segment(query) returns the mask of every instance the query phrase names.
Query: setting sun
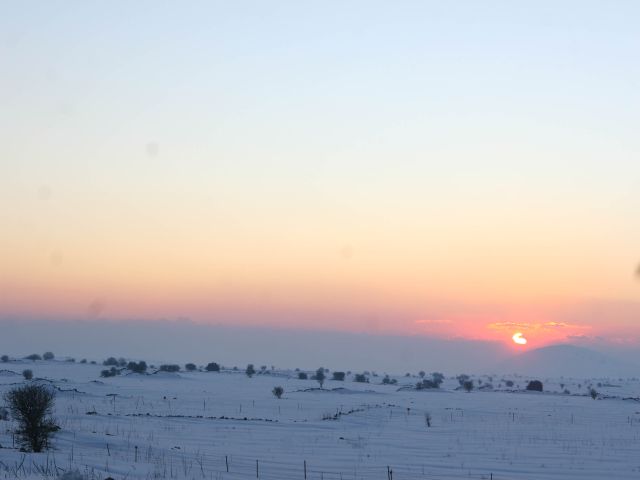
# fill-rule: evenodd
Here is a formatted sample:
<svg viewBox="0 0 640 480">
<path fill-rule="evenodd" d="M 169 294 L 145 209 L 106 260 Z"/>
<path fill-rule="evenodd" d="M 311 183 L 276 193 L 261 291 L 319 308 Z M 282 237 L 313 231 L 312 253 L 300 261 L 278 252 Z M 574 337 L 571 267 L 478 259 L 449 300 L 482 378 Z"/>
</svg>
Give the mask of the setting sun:
<svg viewBox="0 0 640 480">
<path fill-rule="evenodd" d="M 512 337 L 513 341 L 517 344 L 521 345 L 525 345 L 527 343 L 527 339 L 525 338 L 521 332 L 516 332 Z"/>
</svg>

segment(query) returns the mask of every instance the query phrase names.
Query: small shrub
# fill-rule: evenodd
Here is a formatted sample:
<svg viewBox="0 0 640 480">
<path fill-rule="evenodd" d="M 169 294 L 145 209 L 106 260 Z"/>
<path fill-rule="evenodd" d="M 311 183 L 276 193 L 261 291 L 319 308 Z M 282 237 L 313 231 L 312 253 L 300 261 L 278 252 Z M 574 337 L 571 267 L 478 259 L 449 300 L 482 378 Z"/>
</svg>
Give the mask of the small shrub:
<svg viewBox="0 0 640 480">
<path fill-rule="evenodd" d="M 111 377 L 115 377 L 119 373 L 116 367 L 112 366 L 110 369 L 102 370 L 101 373 L 101 377 L 107 378 Z"/>
<path fill-rule="evenodd" d="M 55 391 L 44 386 L 31 384 L 8 391 L 4 396 L 13 417 L 18 421 L 18 428 L 16 432 L 22 445 L 34 452 L 39 452 L 48 447 L 50 437 L 58 428 L 51 417 L 55 396 Z"/>
<path fill-rule="evenodd" d="M 563 393 L 567 395 L 570 395 L 571 394 L 570 390 L 566 389 L 564 389 Z"/>
<path fill-rule="evenodd" d="M 80 362 L 81 364 L 85 364 L 87 363 L 87 359 L 82 359 Z"/>
<path fill-rule="evenodd" d="M 185 369 L 188 371 L 195 371 L 196 369 L 196 365 L 192 363 L 188 363 L 185 365 Z"/>
<path fill-rule="evenodd" d="M 543 390 L 543 385 L 541 381 L 537 380 L 533 380 L 528 383 L 526 390 L 531 391 L 537 391 L 542 392 Z"/>
<path fill-rule="evenodd" d="M 132 372 L 141 374 L 145 373 L 147 369 L 147 365 L 145 361 L 136 362 L 130 361 L 127 365 L 127 369 L 131 370 Z M 115 370 L 115 367 L 111 369 Z"/>
<path fill-rule="evenodd" d="M 354 382 L 361 383 L 368 383 L 369 380 L 368 380 L 367 376 L 363 373 L 361 374 L 355 374 L 354 378 Z"/>
<path fill-rule="evenodd" d="M 382 380 L 382 384 L 397 384 L 397 380 L 396 379 L 392 379 L 388 376 L 390 375 L 385 375 Z"/>
<path fill-rule="evenodd" d="M 53 360 L 55 356 L 54 355 L 52 352 L 45 352 L 42 356 L 43 359 L 46 360 Z"/>
<path fill-rule="evenodd" d="M 455 378 L 458 380 L 460 386 L 464 387 L 464 383 L 468 381 L 470 379 L 469 375 L 463 374 L 459 375 Z"/>
<path fill-rule="evenodd" d="M 180 371 L 180 366 L 176 364 L 163 364 L 159 366 L 159 371 L 175 373 Z"/>
<path fill-rule="evenodd" d="M 420 390 L 425 389 L 435 389 L 439 388 L 439 384 L 430 379 L 425 379 L 416 384 L 416 389 Z"/>
<path fill-rule="evenodd" d="M 322 388 L 326 377 L 324 368 L 320 367 L 322 368 L 318 368 L 314 376 L 314 379 L 319 383 L 320 387 L 321 388 Z"/>
<path fill-rule="evenodd" d="M 118 360 L 114 357 L 110 357 L 103 361 L 103 365 L 106 366 L 118 366 Z"/>
<path fill-rule="evenodd" d="M 32 360 L 32 361 L 41 360 L 42 359 L 40 355 L 38 354 L 32 354 L 27 356 L 26 355 L 25 359 Z"/>
<path fill-rule="evenodd" d="M 465 380 L 462 385 L 463 389 L 467 392 L 471 392 L 473 390 L 474 386 L 473 380 Z"/>
<path fill-rule="evenodd" d="M 0 357 L 0 360 L 4 363 L 5 363 L 9 362 L 9 358 L 8 355 L 2 355 L 2 357 Z"/>
<path fill-rule="evenodd" d="M 424 378 L 426 374 L 425 371 L 420 371 L 418 375 L 419 375 L 420 378 Z"/>
<path fill-rule="evenodd" d="M 273 395 L 280 399 L 284 392 L 284 391 L 283 387 L 279 386 L 275 386 L 272 391 Z"/>
<path fill-rule="evenodd" d="M 22 373 L 23 377 L 27 380 L 31 380 L 33 378 L 33 374 L 32 370 L 28 369 L 24 369 Z"/>
<path fill-rule="evenodd" d="M 248 364 L 245 370 L 245 374 L 250 378 L 256 373 L 256 371 L 253 364 Z"/>
<path fill-rule="evenodd" d="M 437 386 L 438 389 L 443 382 L 445 377 L 444 374 L 443 374 L 439 372 L 436 372 L 432 373 L 432 380 Z"/>
<path fill-rule="evenodd" d="M 332 377 L 333 380 L 338 381 L 344 381 L 345 377 L 345 372 L 333 372 Z"/>
<path fill-rule="evenodd" d="M 507 380 L 505 383 L 506 386 L 510 388 L 514 386 L 514 382 L 511 380 Z"/>
<path fill-rule="evenodd" d="M 298 375 L 298 379 L 303 380 L 307 380 L 308 378 L 308 377 L 307 373 L 303 372 L 299 372 Z"/>
<path fill-rule="evenodd" d="M 596 400 L 598 396 L 598 392 L 593 388 L 591 388 L 590 391 L 590 395 L 593 400 Z"/>
<path fill-rule="evenodd" d="M 209 362 L 205 368 L 206 371 L 211 372 L 220 372 L 220 365 L 215 362 Z"/>
<path fill-rule="evenodd" d="M 8 421 L 9 419 L 9 414 L 8 410 L 4 407 L 0 407 L 0 421 Z"/>
</svg>

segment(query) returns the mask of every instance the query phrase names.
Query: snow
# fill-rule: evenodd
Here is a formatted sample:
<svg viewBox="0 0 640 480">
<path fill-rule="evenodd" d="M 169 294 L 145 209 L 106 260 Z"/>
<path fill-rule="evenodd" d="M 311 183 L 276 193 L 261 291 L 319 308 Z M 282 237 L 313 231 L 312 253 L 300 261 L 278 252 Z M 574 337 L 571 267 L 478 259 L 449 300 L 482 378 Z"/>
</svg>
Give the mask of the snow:
<svg viewBox="0 0 640 480">
<path fill-rule="evenodd" d="M 140 479 L 154 478 L 199 479 L 261 479 L 303 479 L 305 461 L 308 479 L 389 479 L 388 466 L 395 479 L 566 479 L 639 478 L 640 463 L 637 459 L 640 446 L 640 383 L 635 379 L 541 379 L 546 387 L 543 393 L 523 391 L 530 377 L 493 375 L 473 378 L 495 388 L 467 393 L 457 389 L 458 381 L 448 377 L 440 390 L 414 390 L 401 387 L 415 384 L 419 378 L 396 376 L 399 385 L 380 385 L 383 375 L 370 377 L 371 383 L 326 380 L 322 390 L 314 380 L 298 380 L 296 371 L 277 371 L 248 378 L 242 371 L 161 373 L 148 375 L 131 374 L 99 379 L 102 366 L 55 361 L 13 361 L 2 365 L 4 370 L 19 373 L 26 368 L 34 370 L 35 381 L 48 383 L 58 389 L 55 416 L 61 429 L 53 439 L 54 449 L 41 454 L 23 453 L 13 446 L 10 422 L 0 422 L 0 478 L 48 478 L 76 469 L 91 478 Z M 0 377 L 0 393 L 25 382 L 22 377 L 5 372 Z M 270 391 L 279 384 L 286 390 L 280 401 Z M 592 385 L 601 396 L 595 401 L 587 395 Z M 515 381 L 512 388 L 504 386 L 507 379 Z M 431 416 L 431 428 L 426 425 L 425 414 Z M 561 393 L 566 387 L 572 394 Z"/>
</svg>

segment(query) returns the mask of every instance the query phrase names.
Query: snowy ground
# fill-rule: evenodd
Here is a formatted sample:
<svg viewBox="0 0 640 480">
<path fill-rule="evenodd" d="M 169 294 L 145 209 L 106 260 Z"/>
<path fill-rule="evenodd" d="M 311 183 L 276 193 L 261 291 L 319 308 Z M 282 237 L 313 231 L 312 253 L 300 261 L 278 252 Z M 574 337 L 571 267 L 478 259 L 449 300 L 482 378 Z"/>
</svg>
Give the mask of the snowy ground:
<svg viewBox="0 0 640 480">
<path fill-rule="evenodd" d="M 522 392 L 529 378 L 497 376 L 475 378 L 494 384 L 494 391 L 460 392 L 457 380 L 448 377 L 441 390 L 398 390 L 402 385 L 414 385 L 418 378 L 396 377 L 399 385 L 381 385 L 382 374 L 367 384 L 327 380 L 322 391 L 314 380 L 298 380 L 295 371 L 275 372 L 250 378 L 234 371 L 143 375 L 133 374 L 103 379 L 98 376 L 102 366 L 54 361 L 15 361 L 0 364 L 0 394 L 24 382 L 19 372 L 31 367 L 35 377 L 58 388 L 55 416 L 62 429 L 55 437 L 53 450 L 42 454 L 22 453 L 13 447 L 12 422 L 0 422 L 0 478 L 46 478 L 77 468 L 91 478 L 252 479 L 304 479 L 305 461 L 308 479 L 389 479 L 388 466 L 394 479 L 619 479 L 640 477 L 640 402 L 640 383 L 636 380 L 544 380 L 545 393 Z M 285 389 L 284 397 L 278 401 L 270 392 L 278 384 Z M 590 384 L 604 397 L 594 401 L 587 394 Z M 516 382 L 512 388 L 505 387 L 505 378 Z M 431 428 L 426 425 L 425 414 L 431 417 Z M 572 394 L 561 393 L 566 387 Z"/>
</svg>

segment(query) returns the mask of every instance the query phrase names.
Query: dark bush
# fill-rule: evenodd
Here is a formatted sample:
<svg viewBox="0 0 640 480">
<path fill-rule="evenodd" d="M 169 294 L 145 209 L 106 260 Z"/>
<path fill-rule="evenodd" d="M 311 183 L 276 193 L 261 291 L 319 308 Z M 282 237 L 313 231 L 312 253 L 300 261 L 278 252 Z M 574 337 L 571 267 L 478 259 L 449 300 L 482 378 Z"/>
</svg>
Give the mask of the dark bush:
<svg viewBox="0 0 640 480">
<path fill-rule="evenodd" d="M 445 377 L 443 373 L 438 372 L 434 372 L 433 374 L 432 372 L 432 380 L 433 382 L 436 386 L 438 389 L 443 382 Z"/>
<path fill-rule="evenodd" d="M 115 377 L 119 373 L 116 367 L 112 366 L 110 369 L 104 370 L 101 371 L 101 377 L 107 378 L 111 377 Z"/>
<path fill-rule="evenodd" d="M 4 407 L 0 407 L 0 421 L 8 421 L 9 419 L 9 414 L 8 410 Z"/>
<path fill-rule="evenodd" d="M 324 368 L 320 367 L 321 368 L 318 368 L 313 378 L 319 383 L 320 387 L 321 388 L 322 388 L 326 377 Z"/>
<path fill-rule="evenodd" d="M 591 388 L 589 393 L 592 399 L 596 400 L 598 396 L 598 392 L 593 388 Z"/>
<path fill-rule="evenodd" d="M 163 364 L 159 366 L 159 371 L 166 372 L 170 372 L 174 373 L 180 371 L 180 366 L 176 364 Z"/>
<path fill-rule="evenodd" d="M 345 377 L 345 372 L 333 372 L 332 375 L 332 379 L 336 381 L 344 381 Z"/>
<path fill-rule="evenodd" d="M 195 371 L 197 367 L 196 366 L 196 365 L 192 363 L 188 363 L 185 365 L 185 369 L 188 371 Z"/>
<path fill-rule="evenodd" d="M 33 374 L 32 370 L 28 369 L 24 369 L 22 373 L 23 377 L 27 380 L 31 380 L 33 378 Z"/>
<path fill-rule="evenodd" d="M 469 376 L 465 374 L 460 374 L 462 375 L 458 375 L 456 378 L 458 381 L 460 386 L 464 386 L 464 383 L 470 379 L 470 377 Z"/>
<path fill-rule="evenodd" d="M 354 378 L 354 382 L 363 383 L 368 383 L 369 380 L 368 380 L 367 376 L 363 373 L 361 374 L 355 374 Z"/>
<path fill-rule="evenodd" d="M 103 361 L 103 365 L 106 366 L 118 366 L 118 360 L 114 357 L 110 357 Z"/>
<path fill-rule="evenodd" d="M 471 392 L 473 390 L 474 386 L 473 380 L 465 380 L 462 385 L 463 389 L 467 392 Z"/>
<path fill-rule="evenodd" d="M 426 374 L 425 371 L 420 371 L 418 375 L 421 377 L 419 378 L 424 378 Z"/>
<path fill-rule="evenodd" d="M 298 375 L 298 379 L 303 380 L 307 380 L 308 378 L 308 377 L 307 373 L 303 372 L 299 372 Z"/>
<path fill-rule="evenodd" d="M 18 428 L 16 432 L 22 445 L 34 452 L 41 452 L 44 448 L 48 448 L 50 438 L 55 431 L 59 429 L 55 424 L 51 416 L 55 398 L 55 391 L 41 385 L 28 385 L 16 388 L 6 393 L 5 398 L 12 415 L 18 421 Z"/>
<path fill-rule="evenodd" d="M 250 378 L 256 373 L 256 371 L 253 364 L 248 364 L 245 370 L 245 374 Z"/>
<path fill-rule="evenodd" d="M 392 379 L 388 376 L 390 375 L 385 375 L 382 380 L 382 384 L 397 384 L 397 380 L 396 379 Z"/>
<path fill-rule="evenodd" d="M 279 386 L 275 386 L 272 391 L 273 395 L 280 399 L 284 391 L 283 387 Z"/>
<path fill-rule="evenodd" d="M 145 373 L 147 369 L 147 365 L 145 361 L 136 362 L 130 361 L 127 365 L 127 369 L 131 370 L 132 372 L 141 374 Z"/>
<path fill-rule="evenodd" d="M 32 360 L 32 361 L 41 360 L 42 359 L 40 355 L 38 354 L 32 354 L 27 356 L 26 355 L 25 359 Z"/>
<path fill-rule="evenodd" d="M 86 364 L 87 362 L 87 360 L 85 359 L 83 359 L 79 362 L 82 364 Z"/>
<path fill-rule="evenodd" d="M 537 391 L 542 392 L 543 390 L 543 385 L 541 381 L 537 380 L 533 380 L 528 383 L 526 390 L 533 391 Z"/>
<path fill-rule="evenodd" d="M 219 372 L 220 370 L 220 365 L 215 362 L 210 362 L 212 363 L 208 363 L 205 369 L 210 372 Z"/>
<path fill-rule="evenodd" d="M 5 363 L 9 362 L 9 358 L 8 355 L 2 355 L 2 357 L 0 357 L 0 360 L 4 363 Z"/>
<path fill-rule="evenodd" d="M 439 388 L 440 384 L 435 382 L 431 379 L 425 379 L 416 384 L 416 389 L 420 390 L 425 389 L 435 389 Z"/>
<path fill-rule="evenodd" d="M 55 356 L 54 355 L 52 352 L 45 352 L 42 356 L 43 359 L 46 360 L 53 360 Z"/>
<path fill-rule="evenodd" d="M 507 380 L 505 383 L 506 386 L 510 388 L 514 386 L 514 382 L 511 380 Z"/>
</svg>

